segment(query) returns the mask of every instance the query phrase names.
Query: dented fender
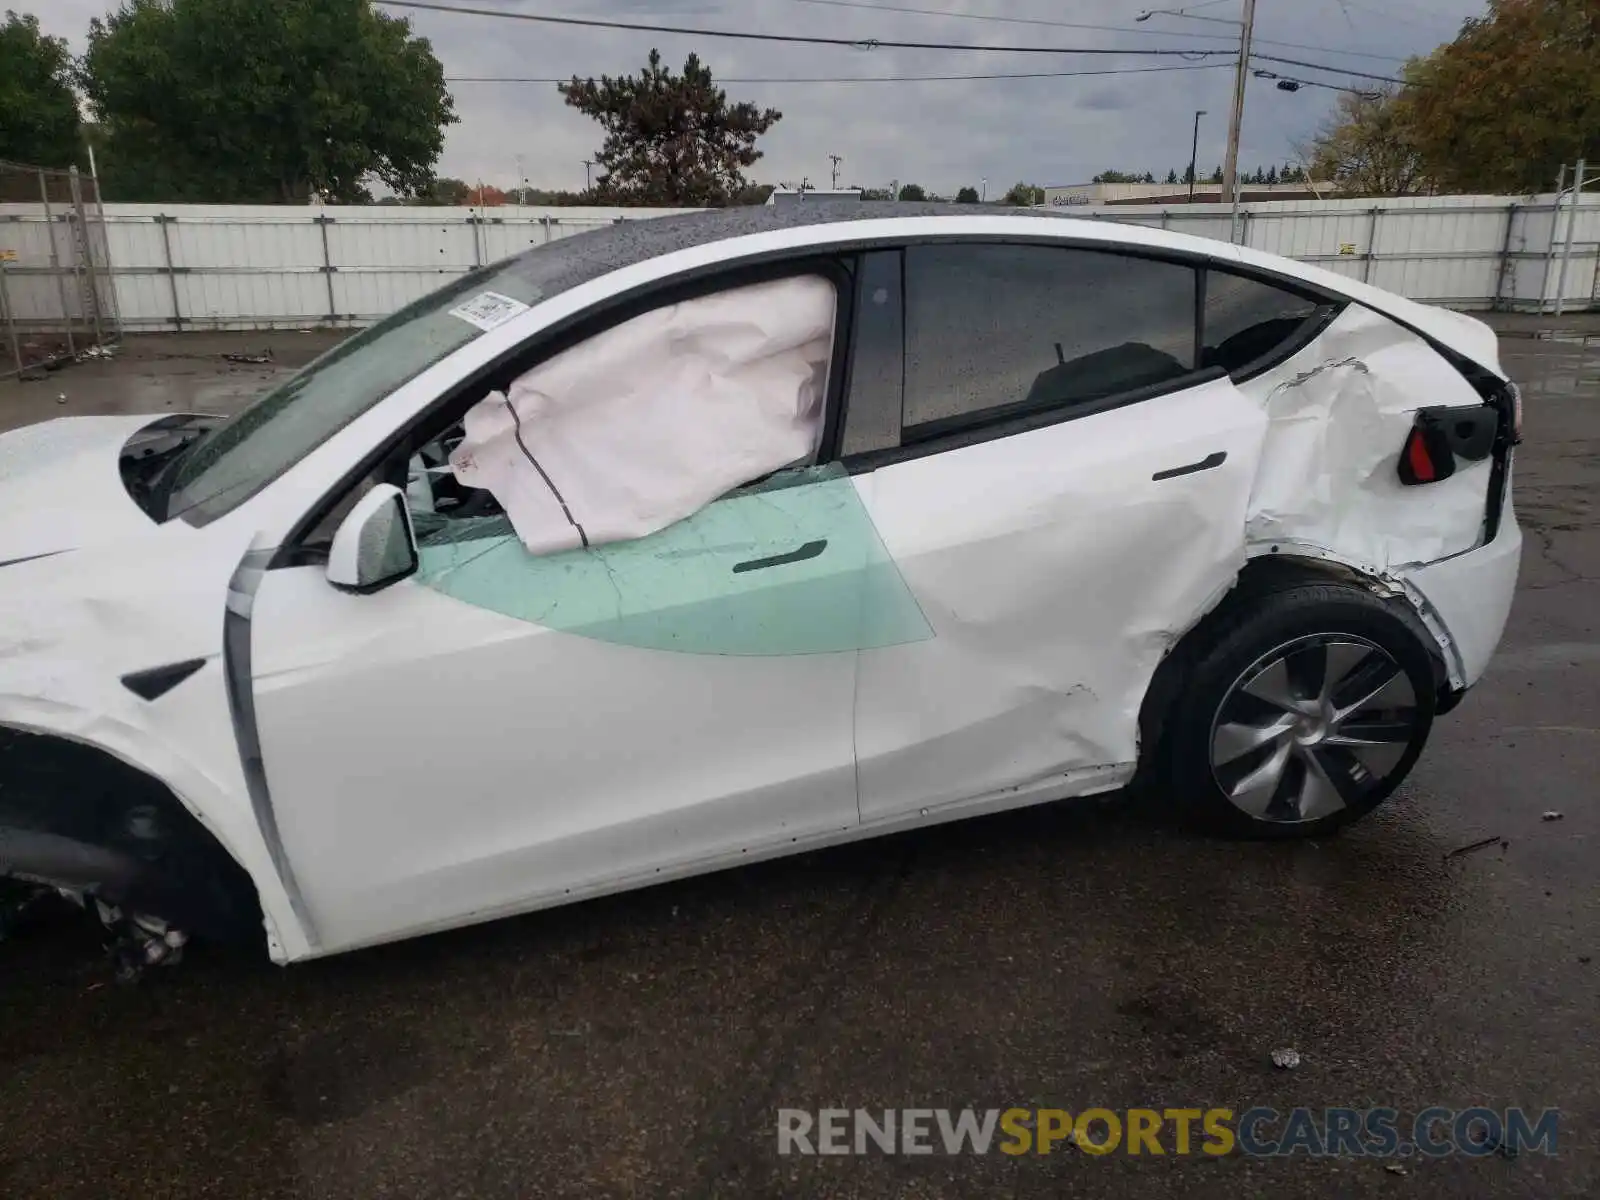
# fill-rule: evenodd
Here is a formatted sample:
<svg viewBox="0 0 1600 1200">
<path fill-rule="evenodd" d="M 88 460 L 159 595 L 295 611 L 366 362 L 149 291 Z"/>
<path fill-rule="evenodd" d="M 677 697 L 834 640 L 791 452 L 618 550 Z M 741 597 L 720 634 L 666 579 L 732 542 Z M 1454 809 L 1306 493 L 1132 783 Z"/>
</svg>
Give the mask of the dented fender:
<svg viewBox="0 0 1600 1200">
<path fill-rule="evenodd" d="M 294 914 L 251 808 L 228 698 L 222 624 L 230 573 L 249 543 L 239 529 L 164 527 L 151 537 L 85 553 L 70 552 L 6 567 L 0 613 L 0 726 L 20 733 L 48 736 L 100 751 L 163 785 L 207 834 L 250 876 L 258 893 L 270 952 L 277 958 L 304 954 L 306 935 Z M 200 659 L 201 667 L 155 699 L 145 699 L 122 682 L 122 676 L 154 667 Z M 51 802 L 70 807 L 75 799 L 67 787 Z M 160 573 L 148 570 L 152 553 L 164 563 Z"/>
</svg>

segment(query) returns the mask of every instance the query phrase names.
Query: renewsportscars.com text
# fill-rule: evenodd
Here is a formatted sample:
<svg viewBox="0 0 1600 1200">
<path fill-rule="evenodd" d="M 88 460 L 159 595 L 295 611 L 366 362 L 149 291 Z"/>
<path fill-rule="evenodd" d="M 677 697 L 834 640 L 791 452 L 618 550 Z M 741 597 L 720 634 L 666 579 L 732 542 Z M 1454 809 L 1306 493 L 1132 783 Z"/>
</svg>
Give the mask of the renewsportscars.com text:
<svg viewBox="0 0 1600 1200">
<path fill-rule="evenodd" d="M 1207 1155 L 1391 1157 L 1540 1153 L 1553 1156 L 1557 1150 L 1559 1110 L 1427 1107 L 1408 1119 L 1392 1108 L 1296 1108 L 1286 1111 L 1256 1106 L 1240 1112 L 1230 1108 L 1086 1108 L 1075 1113 L 1064 1109 L 1015 1107 L 1006 1109 L 779 1109 L 777 1124 L 778 1152 L 783 1155 L 972 1154 L 1042 1155 L 1070 1148 L 1093 1155 Z"/>
</svg>

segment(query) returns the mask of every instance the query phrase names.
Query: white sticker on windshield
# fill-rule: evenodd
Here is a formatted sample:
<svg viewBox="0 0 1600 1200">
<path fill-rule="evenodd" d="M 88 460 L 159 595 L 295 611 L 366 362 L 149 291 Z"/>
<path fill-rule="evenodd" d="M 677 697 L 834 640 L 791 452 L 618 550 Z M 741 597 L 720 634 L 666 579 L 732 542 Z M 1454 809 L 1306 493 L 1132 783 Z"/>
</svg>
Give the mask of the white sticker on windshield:
<svg viewBox="0 0 1600 1200">
<path fill-rule="evenodd" d="M 448 313 L 485 331 L 491 330 L 529 309 L 529 305 L 496 292 L 483 292 L 464 303 L 452 309 Z"/>
</svg>

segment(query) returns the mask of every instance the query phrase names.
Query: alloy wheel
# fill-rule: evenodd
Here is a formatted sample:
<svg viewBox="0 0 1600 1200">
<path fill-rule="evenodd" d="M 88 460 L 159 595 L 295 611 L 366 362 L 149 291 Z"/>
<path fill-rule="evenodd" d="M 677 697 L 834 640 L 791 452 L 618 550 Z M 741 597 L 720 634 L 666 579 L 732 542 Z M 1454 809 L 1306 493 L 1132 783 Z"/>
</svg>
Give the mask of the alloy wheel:
<svg viewBox="0 0 1600 1200">
<path fill-rule="evenodd" d="M 1236 807 L 1255 820 L 1278 824 L 1317 821 L 1361 802 L 1387 784 L 1423 731 L 1416 693 L 1405 671 L 1388 652 L 1369 640 L 1348 634 L 1318 634 L 1296 639 L 1262 656 L 1236 680 L 1220 704 L 1211 732 L 1211 766 L 1216 783 Z"/>
</svg>

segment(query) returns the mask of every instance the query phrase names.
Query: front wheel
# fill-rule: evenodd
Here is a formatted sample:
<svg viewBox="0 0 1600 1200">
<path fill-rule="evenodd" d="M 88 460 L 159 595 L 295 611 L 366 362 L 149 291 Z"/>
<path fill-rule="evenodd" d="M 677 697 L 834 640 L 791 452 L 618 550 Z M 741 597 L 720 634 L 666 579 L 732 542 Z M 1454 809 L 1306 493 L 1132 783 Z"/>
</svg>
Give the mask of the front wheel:
<svg viewBox="0 0 1600 1200">
<path fill-rule="evenodd" d="M 1267 592 L 1241 604 L 1208 633 L 1172 715 L 1169 769 L 1178 800 L 1197 818 L 1228 831 L 1254 837 L 1318 836 L 1353 820 L 1380 804 L 1406 776 L 1423 749 L 1435 714 L 1436 697 L 1432 661 L 1415 626 L 1374 595 L 1350 584 L 1302 583 Z"/>
</svg>

